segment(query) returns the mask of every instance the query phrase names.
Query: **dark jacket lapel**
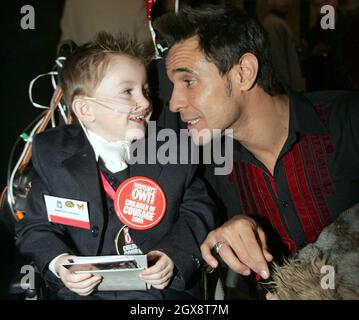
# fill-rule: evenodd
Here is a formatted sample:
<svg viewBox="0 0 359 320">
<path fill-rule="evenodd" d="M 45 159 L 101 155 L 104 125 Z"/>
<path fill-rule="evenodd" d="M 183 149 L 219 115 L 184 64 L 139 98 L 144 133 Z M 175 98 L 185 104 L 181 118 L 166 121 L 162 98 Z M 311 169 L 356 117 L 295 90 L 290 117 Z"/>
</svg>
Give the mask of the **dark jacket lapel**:
<svg viewBox="0 0 359 320">
<path fill-rule="evenodd" d="M 67 148 L 63 150 L 68 155 L 63 162 L 64 169 L 68 171 L 77 183 L 79 188 L 90 201 L 89 205 L 90 221 L 92 228 L 95 224 L 101 231 L 103 227 L 103 209 L 101 191 L 98 174 L 98 169 L 94 152 L 92 148 L 81 129 L 77 130 L 73 130 L 67 139 L 71 139 L 71 143 L 66 143 Z M 96 213 L 102 213 L 100 214 L 94 214 Z"/>
<path fill-rule="evenodd" d="M 130 171 L 130 177 L 141 176 L 147 177 L 155 181 L 156 181 L 162 170 L 161 166 L 157 164 L 149 165 L 134 164 L 129 167 Z"/>
</svg>

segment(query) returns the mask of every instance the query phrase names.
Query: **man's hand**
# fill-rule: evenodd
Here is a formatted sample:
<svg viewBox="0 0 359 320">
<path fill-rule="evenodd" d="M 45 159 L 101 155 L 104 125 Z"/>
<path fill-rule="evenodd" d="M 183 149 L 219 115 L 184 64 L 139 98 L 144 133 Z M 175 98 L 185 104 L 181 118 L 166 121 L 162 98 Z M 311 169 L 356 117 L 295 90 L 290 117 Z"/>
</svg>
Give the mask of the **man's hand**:
<svg viewBox="0 0 359 320">
<path fill-rule="evenodd" d="M 62 281 L 67 288 L 72 291 L 81 296 L 87 296 L 91 294 L 100 283 L 102 279 L 101 277 L 92 275 L 91 273 L 81 274 L 76 274 L 69 271 L 69 270 L 62 266 L 63 263 L 67 262 L 67 260 L 76 257 L 74 256 L 66 255 L 58 258 L 55 265 L 55 270 L 59 275 Z"/>
<path fill-rule="evenodd" d="M 174 265 L 173 261 L 164 253 L 159 251 L 150 251 L 147 255 L 149 261 L 155 261 L 155 264 L 149 268 L 146 269 L 140 273 L 140 279 L 152 285 L 153 287 L 161 290 L 167 287 L 173 275 Z"/>
<path fill-rule="evenodd" d="M 214 268 L 218 267 L 218 262 L 211 253 L 212 249 L 217 242 L 224 241 L 224 245 L 220 249 L 219 254 L 222 259 L 233 271 L 246 276 L 250 275 L 251 270 L 261 275 L 263 279 L 268 279 L 270 274 L 267 263 L 273 260 L 272 256 L 267 250 L 266 237 L 262 229 L 254 220 L 247 216 L 239 215 L 228 221 L 219 228 L 209 233 L 201 248 L 203 258 L 208 264 Z"/>
<path fill-rule="evenodd" d="M 266 296 L 266 300 L 270 300 L 272 301 L 277 300 L 281 300 L 279 296 L 275 294 L 271 293 L 267 293 Z"/>
</svg>

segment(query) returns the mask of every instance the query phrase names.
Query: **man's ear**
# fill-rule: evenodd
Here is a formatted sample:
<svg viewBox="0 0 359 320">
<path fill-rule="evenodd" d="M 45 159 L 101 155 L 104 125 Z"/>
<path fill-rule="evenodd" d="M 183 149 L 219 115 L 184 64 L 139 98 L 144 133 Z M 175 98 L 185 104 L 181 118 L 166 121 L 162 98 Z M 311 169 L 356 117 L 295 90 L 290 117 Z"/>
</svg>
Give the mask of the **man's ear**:
<svg viewBox="0 0 359 320">
<path fill-rule="evenodd" d="M 247 91 L 253 88 L 256 83 L 258 72 L 259 65 L 258 60 L 256 56 L 250 53 L 245 53 L 241 58 L 239 62 L 232 68 L 231 72 L 233 72 L 233 76 L 236 84 L 238 88 L 243 91 Z"/>
<path fill-rule="evenodd" d="M 80 97 L 76 96 L 73 100 L 72 104 L 71 106 L 74 113 L 78 119 L 84 122 L 93 122 L 95 119 L 92 109 L 89 104 L 88 101 L 85 100 Z"/>
</svg>

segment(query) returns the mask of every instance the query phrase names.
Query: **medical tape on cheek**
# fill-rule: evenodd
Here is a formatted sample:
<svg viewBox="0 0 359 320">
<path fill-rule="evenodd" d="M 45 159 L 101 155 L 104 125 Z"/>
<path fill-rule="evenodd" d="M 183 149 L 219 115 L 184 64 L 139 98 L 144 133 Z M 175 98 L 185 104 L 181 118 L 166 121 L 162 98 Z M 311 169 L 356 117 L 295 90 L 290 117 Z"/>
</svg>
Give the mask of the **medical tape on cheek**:
<svg viewBox="0 0 359 320">
<path fill-rule="evenodd" d="M 94 98 L 90 97 L 86 97 L 86 100 L 91 100 L 107 108 L 117 112 L 120 113 L 130 114 L 136 107 L 135 105 L 131 106 L 128 102 L 124 102 L 120 99 L 116 99 L 101 97 Z"/>
</svg>

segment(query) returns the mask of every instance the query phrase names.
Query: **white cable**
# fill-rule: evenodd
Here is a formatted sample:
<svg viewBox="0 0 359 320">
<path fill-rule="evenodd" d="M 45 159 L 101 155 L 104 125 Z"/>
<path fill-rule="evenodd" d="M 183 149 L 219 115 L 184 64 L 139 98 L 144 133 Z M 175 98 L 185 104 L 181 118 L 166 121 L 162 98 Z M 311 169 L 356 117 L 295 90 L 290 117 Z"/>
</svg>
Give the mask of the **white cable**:
<svg viewBox="0 0 359 320">
<path fill-rule="evenodd" d="M 30 101 L 36 109 L 37 108 L 44 109 L 48 109 L 48 106 L 46 106 L 39 104 L 35 102 L 34 102 L 32 94 L 32 89 L 35 82 L 40 78 L 41 78 L 45 76 L 51 75 L 55 75 L 59 74 L 55 71 L 53 71 L 43 74 L 41 74 L 36 77 L 30 82 L 29 87 L 29 97 Z"/>
<path fill-rule="evenodd" d="M 55 110 L 55 106 L 52 104 L 51 106 L 50 104 L 51 119 L 51 127 L 54 128 L 56 127 L 55 117 L 54 114 Z"/>
<path fill-rule="evenodd" d="M 150 19 L 148 22 L 152 40 L 154 45 L 155 51 L 155 55 L 154 59 L 161 59 L 161 57 L 158 51 L 156 44 L 156 34 L 152 25 L 152 23 Z"/>
<path fill-rule="evenodd" d="M 53 71 L 43 74 L 41 74 L 36 77 L 30 82 L 29 89 L 29 98 L 34 107 L 42 109 L 47 109 L 50 107 L 42 105 L 41 105 L 33 101 L 32 90 L 35 83 L 39 78 L 46 76 L 51 76 L 51 82 L 54 90 L 56 90 L 57 86 L 56 79 L 55 81 L 55 76 L 59 76 L 57 71 Z M 55 62 L 58 67 L 62 68 L 63 66 L 62 61 L 66 61 L 66 57 L 61 56 L 57 58 Z M 66 124 L 67 122 L 67 118 L 64 110 L 60 102 L 59 105 L 59 109 L 61 114 Z M 55 108 L 52 109 L 51 119 L 51 123 L 52 127 L 56 127 L 56 124 L 54 116 L 54 112 Z"/>
<path fill-rule="evenodd" d="M 56 127 L 54 112 L 55 114 L 55 107 L 54 105 L 50 105 L 51 115 L 51 124 L 53 128 Z M 54 91 L 56 88 L 56 83 L 55 78 L 53 73 L 51 76 L 51 80 L 53 87 Z"/>
<path fill-rule="evenodd" d="M 66 125 L 67 124 L 68 124 L 67 116 L 66 115 L 64 106 L 63 106 L 60 101 L 58 107 L 62 117 L 63 117 L 63 119 Z"/>
<path fill-rule="evenodd" d="M 64 104 L 64 107 L 60 101 L 58 104 L 58 108 L 65 123 L 65 124 L 69 124 L 68 123 L 67 117 L 65 111 L 66 107 Z M 61 56 L 57 58 L 55 62 L 61 68 L 63 68 L 63 63 L 62 65 L 61 61 L 66 61 L 67 58 L 63 56 Z M 53 89 L 54 87 L 55 93 L 58 85 L 58 84 L 56 81 L 54 76 L 52 74 Z"/>
<path fill-rule="evenodd" d="M 168 50 L 168 47 L 166 47 L 164 48 L 161 44 L 157 44 L 157 48 L 162 52 L 160 53 L 163 53 Z"/>
<path fill-rule="evenodd" d="M 175 3 L 175 10 L 176 16 L 178 14 L 179 10 L 179 0 L 176 0 Z"/>
<path fill-rule="evenodd" d="M 63 68 L 63 64 L 59 61 L 65 61 L 67 58 L 63 56 L 61 56 L 57 58 L 55 62 L 60 68 Z"/>
</svg>

